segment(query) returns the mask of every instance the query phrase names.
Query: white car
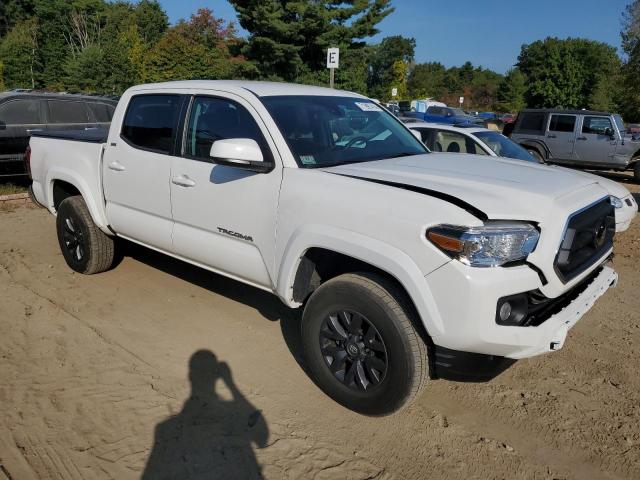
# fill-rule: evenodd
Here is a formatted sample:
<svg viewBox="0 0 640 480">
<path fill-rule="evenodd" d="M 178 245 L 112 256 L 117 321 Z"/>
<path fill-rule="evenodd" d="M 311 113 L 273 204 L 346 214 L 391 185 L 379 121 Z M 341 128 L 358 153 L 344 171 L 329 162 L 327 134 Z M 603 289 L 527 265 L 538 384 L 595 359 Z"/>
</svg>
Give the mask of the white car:
<svg viewBox="0 0 640 480">
<path fill-rule="evenodd" d="M 484 128 L 472 127 L 460 127 L 423 122 L 408 122 L 407 126 L 411 129 L 420 133 L 423 143 L 433 152 L 463 153 L 510 158 L 537 163 L 539 161 L 518 144 L 498 132 Z M 632 194 L 621 184 L 603 177 L 580 171 L 572 170 L 577 174 L 592 177 L 605 188 L 609 191 L 616 209 L 616 232 L 623 232 L 627 230 L 638 212 L 638 206 Z M 564 167 L 554 167 L 560 169 Z"/>
<path fill-rule="evenodd" d="M 69 268 L 88 275 L 111 269 L 119 237 L 273 293 L 291 308 L 303 307 L 301 330 L 306 367 L 317 384 L 336 401 L 363 414 L 386 415 L 408 404 L 430 378 L 486 380 L 492 378 L 516 360 L 561 349 L 568 331 L 619 278 L 611 265 L 616 221 L 608 190 L 591 177 L 536 164 L 486 156 L 433 154 L 395 117 L 365 97 L 345 91 L 281 83 L 230 81 L 186 81 L 136 86 L 126 91 L 118 103 L 109 131 L 35 133 L 31 140 L 30 165 L 33 198 L 56 216 L 57 239 Z"/>
</svg>

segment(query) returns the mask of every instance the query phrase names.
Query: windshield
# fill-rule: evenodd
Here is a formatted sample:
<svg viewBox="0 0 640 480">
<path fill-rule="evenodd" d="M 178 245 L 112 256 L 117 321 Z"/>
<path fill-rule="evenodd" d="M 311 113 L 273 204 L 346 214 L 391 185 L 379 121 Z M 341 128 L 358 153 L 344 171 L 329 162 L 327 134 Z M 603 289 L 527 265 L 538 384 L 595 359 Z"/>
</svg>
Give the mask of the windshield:
<svg viewBox="0 0 640 480">
<path fill-rule="evenodd" d="M 429 153 L 425 146 L 393 116 L 374 103 L 366 99 L 347 97 L 323 96 L 274 96 L 261 98 L 287 142 L 299 166 L 303 168 L 315 168 Z"/>
<path fill-rule="evenodd" d="M 626 130 L 623 119 L 620 115 L 617 114 L 613 116 L 618 129 L 620 133 L 621 134 L 625 134 Z"/>
<path fill-rule="evenodd" d="M 489 131 L 475 132 L 474 135 L 487 145 L 498 156 L 538 163 L 537 160 L 519 145 L 508 138 L 497 132 Z"/>
<path fill-rule="evenodd" d="M 453 111 L 456 116 L 467 116 L 467 115 L 462 109 L 456 108 L 452 108 Z"/>
</svg>

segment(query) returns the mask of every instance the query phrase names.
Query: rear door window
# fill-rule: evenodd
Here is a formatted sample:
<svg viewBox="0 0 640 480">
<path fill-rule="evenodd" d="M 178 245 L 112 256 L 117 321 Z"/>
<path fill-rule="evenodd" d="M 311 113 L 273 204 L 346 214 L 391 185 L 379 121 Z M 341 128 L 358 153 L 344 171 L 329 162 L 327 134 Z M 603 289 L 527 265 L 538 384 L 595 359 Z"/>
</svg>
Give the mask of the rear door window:
<svg viewBox="0 0 640 480">
<path fill-rule="evenodd" d="M 0 122 L 4 123 L 7 126 L 13 126 L 26 125 L 41 124 L 40 102 L 38 100 L 30 99 L 26 99 L 22 100 L 13 100 L 0 105 Z"/>
<path fill-rule="evenodd" d="M 576 116 L 570 115 L 552 115 L 550 120 L 549 131 L 559 132 L 570 133 L 574 132 L 576 120 Z"/>
<path fill-rule="evenodd" d="M 135 147 L 160 153 L 169 154 L 173 147 L 177 128 L 181 99 L 179 95 L 139 95 L 131 98 L 123 123 L 121 135 L 129 144 Z"/>
<path fill-rule="evenodd" d="M 49 108 L 49 123 L 58 124 L 86 124 L 90 122 L 87 108 L 84 102 L 75 101 L 53 100 L 49 100 L 47 101 Z"/>
</svg>

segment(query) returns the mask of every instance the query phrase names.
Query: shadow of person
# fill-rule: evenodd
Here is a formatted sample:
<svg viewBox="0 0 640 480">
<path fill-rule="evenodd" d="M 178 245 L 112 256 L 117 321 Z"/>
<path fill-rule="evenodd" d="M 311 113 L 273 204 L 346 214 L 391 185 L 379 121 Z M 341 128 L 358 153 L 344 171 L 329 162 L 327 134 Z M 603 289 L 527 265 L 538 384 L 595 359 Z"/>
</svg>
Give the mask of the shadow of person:
<svg viewBox="0 0 640 480">
<path fill-rule="evenodd" d="M 269 436 L 268 427 L 260 412 L 243 396 L 234 383 L 228 365 L 218 361 L 213 353 L 207 350 L 200 350 L 192 355 L 189 365 L 189 377 L 192 389 L 191 394 L 180 412 L 157 425 L 155 431 L 154 444 L 141 478 L 145 480 L 170 479 L 175 480 L 208 479 L 262 479 L 260 468 L 251 444 L 264 448 Z M 216 392 L 218 380 L 222 381 L 232 396 L 232 400 L 224 400 Z"/>
</svg>

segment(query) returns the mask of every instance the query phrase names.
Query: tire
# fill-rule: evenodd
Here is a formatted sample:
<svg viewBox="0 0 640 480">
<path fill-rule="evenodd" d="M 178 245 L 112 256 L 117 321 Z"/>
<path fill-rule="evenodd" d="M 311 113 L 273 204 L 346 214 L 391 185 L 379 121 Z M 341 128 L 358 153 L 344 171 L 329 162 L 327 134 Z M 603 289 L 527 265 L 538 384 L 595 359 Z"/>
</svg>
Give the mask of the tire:
<svg viewBox="0 0 640 480">
<path fill-rule="evenodd" d="M 84 200 L 81 196 L 72 196 L 63 200 L 58 207 L 56 222 L 58 240 L 63 255 L 68 266 L 74 271 L 85 274 L 94 274 L 108 270 L 114 263 L 114 239 L 108 236 L 95 225 Z"/>
<path fill-rule="evenodd" d="M 314 381 L 328 396 L 349 409 L 367 415 L 377 416 L 391 414 L 409 405 L 427 383 L 429 366 L 427 347 L 414 326 L 417 317 L 403 292 L 392 282 L 381 276 L 367 273 L 341 275 L 322 284 L 312 295 L 305 306 L 302 322 L 302 338 L 305 362 Z M 336 373 L 330 368 L 335 365 Z"/>
<path fill-rule="evenodd" d="M 640 160 L 638 160 L 634 165 L 633 169 L 634 175 L 636 182 L 640 183 Z"/>
<path fill-rule="evenodd" d="M 537 150 L 533 149 L 527 149 L 527 152 L 533 156 L 540 164 L 544 164 L 545 162 L 544 158 L 542 156 Z"/>
</svg>

